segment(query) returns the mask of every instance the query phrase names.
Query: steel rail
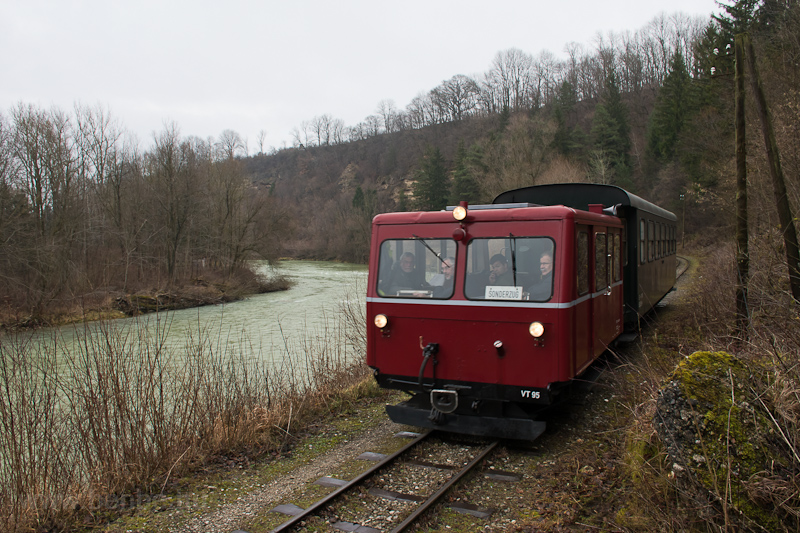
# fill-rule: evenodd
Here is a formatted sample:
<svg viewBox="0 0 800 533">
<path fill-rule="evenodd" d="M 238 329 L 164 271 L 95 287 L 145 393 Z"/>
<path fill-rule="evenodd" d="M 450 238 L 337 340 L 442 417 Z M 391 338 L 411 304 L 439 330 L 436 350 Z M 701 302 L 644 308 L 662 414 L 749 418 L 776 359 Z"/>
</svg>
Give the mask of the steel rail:
<svg viewBox="0 0 800 533">
<path fill-rule="evenodd" d="M 318 510 L 324 507 L 339 496 L 362 482 L 386 466 L 394 461 L 408 450 L 414 447 L 434 433 L 435 432 L 431 430 L 422 434 L 402 448 L 384 459 L 346 484 L 340 487 L 330 494 L 315 503 L 303 511 L 272 530 L 270 533 L 276 533 L 289 530 L 298 523 L 304 519 L 312 515 Z"/>
<path fill-rule="evenodd" d="M 414 512 L 410 515 L 400 524 L 390 531 L 392 533 L 399 533 L 403 531 L 432 506 L 457 482 L 465 475 L 469 472 L 493 450 L 498 444 L 497 440 L 488 446 L 468 464 L 446 482 L 433 494 L 416 508 Z"/>
</svg>

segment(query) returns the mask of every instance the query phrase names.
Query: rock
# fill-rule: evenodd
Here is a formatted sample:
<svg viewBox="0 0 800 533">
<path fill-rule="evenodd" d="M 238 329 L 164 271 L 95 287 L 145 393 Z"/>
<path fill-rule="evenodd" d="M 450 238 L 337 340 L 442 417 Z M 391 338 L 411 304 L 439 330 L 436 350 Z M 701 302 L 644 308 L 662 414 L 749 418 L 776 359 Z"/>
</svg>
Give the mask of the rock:
<svg viewBox="0 0 800 533">
<path fill-rule="evenodd" d="M 760 403 L 755 396 L 766 370 L 757 364 L 746 365 L 735 357 L 723 352 L 696 352 L 681 362 L 660 391 L 656 406 L 655 427 L 673 463 L 672 471 L 683 492 L 693 498 L 693 504 L 705 507 L 710 518 L 724 524 L 722 500 L 727 498 L 728 524 L 735 523 L 738 529 L 784 531 L 790 522 L 789 516 L 781 516 L 769 502 L 753 500 L 752 485 L 765 475 L 774 475 L 777 465 L 785 465 L 778 470 L 786 468 L 787 458 L 779 452 L 781 445 L 776 441 L 772 422 L 766 410 L 753 408 Z"/>
</svg>

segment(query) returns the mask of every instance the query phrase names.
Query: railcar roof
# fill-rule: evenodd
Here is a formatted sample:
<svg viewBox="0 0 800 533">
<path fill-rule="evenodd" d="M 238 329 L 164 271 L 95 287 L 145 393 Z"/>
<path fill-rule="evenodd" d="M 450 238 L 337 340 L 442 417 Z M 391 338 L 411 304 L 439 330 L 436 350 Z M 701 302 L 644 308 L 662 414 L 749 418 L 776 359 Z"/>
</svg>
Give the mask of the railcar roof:
<svg viewBox="0 0 800 533">
<path fill-rule="evenodd" d="M 475 209 L 469 210 L 468 218 L 463 222 L 467 224 L 485 222 L 502 222 L 573 219 L 577 217 L 582 220 L 606 223 L 620 220 L 616 217 L 579 210 L 561 205 L 553 205 L 551 206 L 510 207 L 498 206 L 492 209 Z M 379 214 L 374 217 L 373 224 L 380 225 L 396 224 L 441 223 L 458 223 L 453 217 L 452 211 L 419 211 L 417 212 L 399 212 Z"/>
<path fill-rule="evenodd" d="M 563 205 L 581 210 L 587 210 L 589 204 L 602 204 L 607 207 L 618 205 L 628 206 L 675 222 L 678 218 L 672 213 L 617 186 L 609 185 L 582 183 L 562 183 L 541 185 L 526 187 L 503 192 L 494 199 L 493 204 L 499 204 L 517 202 L 525 202 L 543 205 Z"/>
</svg>

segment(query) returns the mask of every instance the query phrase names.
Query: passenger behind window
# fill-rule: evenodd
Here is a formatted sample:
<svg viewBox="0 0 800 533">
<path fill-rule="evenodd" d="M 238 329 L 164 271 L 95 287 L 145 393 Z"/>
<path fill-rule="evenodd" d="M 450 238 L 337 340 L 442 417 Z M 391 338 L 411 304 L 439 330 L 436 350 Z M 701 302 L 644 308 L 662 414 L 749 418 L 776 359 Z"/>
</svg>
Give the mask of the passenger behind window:
<svg viewBox="0 0 800 533">
<path fill-rule="evenodd" d="M 546 301 L 551 297 L 553 281 L 553 258 L 551 253 L 545 252 L 540 257 L 540 271 L 541 275 L 540 279 L 528 288 L 529 300 L 536 301 Z"/>
<path fill-rule="evenodd" d="M 387 284 L 389 294 L 396 295 L 400 294 L 400 291 L 413 290 L 421 290 L 430 289 L 430 287 L 423 279 L 416 270 L 416 264 L 415 255 L 410 252 L 405 252 L 394 266 L 391 273 Z"/>
<path fill-rule="evenodd" d="M 454 283 L 455 259 L 452 257 L 447 257 L 442 261 L 441 266 L 442 272 L 434 275 L 430 280 L 429 284 L 434 287 L 433 292 L 433 298 L 440 298 L 452 296 Z"/>
<path fill-rule="evenodd" d="M 489 285 L 498 286 L 509 286 L 513 285 L 513 278 L 512 274 L 509 270 L 508 261 L 504 255 L 500 254 L 495 254 L 490 260 L 490 264 Z"/>
</svg>

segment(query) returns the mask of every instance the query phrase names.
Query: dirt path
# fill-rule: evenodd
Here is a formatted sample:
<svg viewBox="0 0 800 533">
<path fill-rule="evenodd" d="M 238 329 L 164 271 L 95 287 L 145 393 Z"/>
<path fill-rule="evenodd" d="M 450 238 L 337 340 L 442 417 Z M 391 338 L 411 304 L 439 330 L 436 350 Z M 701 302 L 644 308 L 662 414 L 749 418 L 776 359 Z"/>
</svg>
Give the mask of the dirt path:
<svg viewBox="0 0 800 533">
<path fill-rule="evenodd" d="M 288 497 L 303 487 L 330 473 L 340 464 L 359 455 L 364 451 L 376 448 L 381 440 L 388 434 L 399 431 L 399 426 L 393 423 L 388 418 L 369 428 L 356 438 L 346 441 L 327 452 L 315 458 L 310 462 L 291 471 L 263 487 L 251 491 L 209 513 L 200 514 L 181 525 L 169 530 L 178 533 L 211 532 L 230 533 L 256 515 L 288 501 Z"/>
</svg>

